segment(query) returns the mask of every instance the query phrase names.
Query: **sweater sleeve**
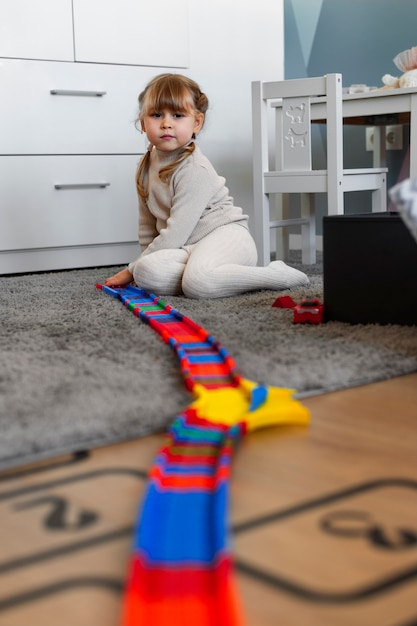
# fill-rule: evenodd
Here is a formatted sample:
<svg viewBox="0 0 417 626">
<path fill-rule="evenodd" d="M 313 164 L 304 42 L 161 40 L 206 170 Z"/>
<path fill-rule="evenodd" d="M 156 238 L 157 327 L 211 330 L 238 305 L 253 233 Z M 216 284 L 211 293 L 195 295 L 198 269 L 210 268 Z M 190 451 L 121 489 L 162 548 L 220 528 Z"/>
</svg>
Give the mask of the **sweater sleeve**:
<svg viewBox="0 0 417 626">
<path fill-rule="evenodd" d="M 156 224 L 156 219 L 149 210 L 145 200 L 139 196 L 139 227 L 138 238 L 140 247 L 142 253 L 158 235 Z"/>
<path fill-rule="evenodd" d="M 148 208 L 145 200 L 139 196 L 138 197 L 139 220 L 138 237 L 139 243 L 142 255 L 147 247 L 158 234 L 156 226 L 156 218 L 151 213 Z M 135 264 L 138 259 L 128 264 L 129 271 L 133 274 Z"/>
<path fill-rule="evenodd" d="M 190 160 L 185 166 L 178 169 L 173 176 L 170 183 L 172 191 L 172 201 L 170 215 L 166 225 L 147 247 L 143 254 L 149 254 L 158 250 L 172 248 L 179 248 L 186 244 L 205 210 L 210 204 L 214 192 L 213 179 L 210 173 L 203 165 L 197 164 Z"/>
<path fill-rule="evenodd" d="M 139 221 L 138 238 L 141 251 L 141 256 L 152 241 L 158 234 L 156 226 L 156 219 L 149 210 L 144 199 L 139 196 L 138 206 L 139 204 Z M 129 271 L 133 274 L 135 264 L 138 259 L 128 264 Z"/>
</svg>

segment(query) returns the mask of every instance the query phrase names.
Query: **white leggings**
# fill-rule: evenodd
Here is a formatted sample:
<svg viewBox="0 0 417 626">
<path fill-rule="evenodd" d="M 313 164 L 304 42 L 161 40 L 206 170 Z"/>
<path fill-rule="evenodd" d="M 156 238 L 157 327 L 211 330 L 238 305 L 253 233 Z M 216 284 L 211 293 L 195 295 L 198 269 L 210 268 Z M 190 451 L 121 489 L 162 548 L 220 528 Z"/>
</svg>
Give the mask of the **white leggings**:
<svg viewBox="0 0 417 626">
<path fill-rule="evenodd" d="M 216 229 L 197 243 L 178 249 L 164 249 L 141 257 L 137 260 L 133 269 L 133 275 L 137 285 L 158 295 L 184 295 L 191 298 L 216 298 L 230 296 L 249 291 L 264 289 L 287 289 L 295 286 L 306 285 L 309 281 L 305 274 L 278 261 L 272 262 L 268 267 L 257 267 L 257 252 L 254 240 L 247 229 L 238 224 L 229 224 Z"/>
</svg>

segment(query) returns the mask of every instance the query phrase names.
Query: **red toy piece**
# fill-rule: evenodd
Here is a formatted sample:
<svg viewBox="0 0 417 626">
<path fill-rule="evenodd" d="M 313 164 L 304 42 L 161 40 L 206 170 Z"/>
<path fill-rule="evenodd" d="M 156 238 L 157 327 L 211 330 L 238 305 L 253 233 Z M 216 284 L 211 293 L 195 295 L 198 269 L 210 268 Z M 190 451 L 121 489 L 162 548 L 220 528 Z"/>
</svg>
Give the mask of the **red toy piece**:
<svg viewBox="0 0 417 626">
<path fill-rule="evenodd" d="M 323 306 L 317 298 L 311 298 L 309 299 L 303 299 L 299 304 L 294 307 L 294 323 L 305 323 L 318 324 L 322 323 L 323 319 Z"/>
<path fill-rule="evenodd" d="M 296 304 L 293 299 L 289 296 L 281 296 L 276 299 L 272 305 L 272 307 L 283 308 L 293 308 L 297 305 Z"/>
</svg>

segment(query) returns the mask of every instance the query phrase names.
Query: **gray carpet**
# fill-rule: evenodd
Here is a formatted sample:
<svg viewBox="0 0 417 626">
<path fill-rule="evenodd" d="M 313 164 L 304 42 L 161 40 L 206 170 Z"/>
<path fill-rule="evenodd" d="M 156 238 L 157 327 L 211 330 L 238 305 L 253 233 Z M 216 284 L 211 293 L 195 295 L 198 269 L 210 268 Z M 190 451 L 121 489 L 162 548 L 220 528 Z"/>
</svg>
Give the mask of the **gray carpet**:
<svg viewBox="0 0 417 626">
<path fill-rule="evenodd" d="M 13 466 L 36 459 L 136 437 L 164 430 L 178 412 L 189 404 L 191 397 L 185 389 L 175 355 L 150 328 L 135 317 L 119 302 L 95 289 L 95 283 L 103 281 L 115 268 L 100 268 L 0 278 L 0 468 Z M 317 326 L 292 324 L 292 311 L 271 307 L 276 297 L 290 292 L 263 291 L 226 299 L 202 301 L 170 297 L 165 300 L 205 328 L 221 342 L 233 357 L 242 375 L 255 381 L 297 389 L 300 397 L 345 388 L 388 378 L 417 370 L 417 333 L 415 327 L 384 326 L 355 326 L 334 322 Z M 322 297 L 321 265 L 307 268 L 297 265 L 311 276 L 311 287 L 290 293 L 296 301 L 305 296 Z"/>
</svg>

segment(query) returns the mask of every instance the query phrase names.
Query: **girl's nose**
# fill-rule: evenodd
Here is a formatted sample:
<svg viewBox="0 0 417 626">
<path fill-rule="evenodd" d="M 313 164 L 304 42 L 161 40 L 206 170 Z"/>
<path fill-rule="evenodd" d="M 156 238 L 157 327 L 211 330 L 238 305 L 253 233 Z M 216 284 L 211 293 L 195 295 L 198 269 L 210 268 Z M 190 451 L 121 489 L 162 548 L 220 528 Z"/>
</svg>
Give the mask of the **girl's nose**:
<svg viewBox="0 0 417 626">
<path fill-rule="evenodd" d="M 162 128 L 170 128 L 171 126 L 171 121 L 169 117 L 168 116 L 164 116 L 161 121 L 161 124 Z"/>
</svg>

